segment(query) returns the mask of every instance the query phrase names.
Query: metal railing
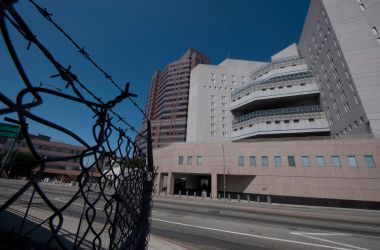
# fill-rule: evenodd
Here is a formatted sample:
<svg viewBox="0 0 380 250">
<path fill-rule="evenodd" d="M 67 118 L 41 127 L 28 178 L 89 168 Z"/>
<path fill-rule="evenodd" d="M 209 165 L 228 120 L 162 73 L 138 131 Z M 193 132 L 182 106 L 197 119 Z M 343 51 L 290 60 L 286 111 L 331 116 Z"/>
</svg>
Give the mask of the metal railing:
<svg viewBox="0 0 380 250">
<path fill-rule="evenodd" d="M 276 83 L 292 81 L 295 81 L 303 79 L 307 80 L 312 79 L 313 79 L 313 76 L 310 71 L 300 71 L 302 72 L 298 72 L 289 74 L 285 74 L 277 76 L 275 76 L 269 79 L 265 79 L 261 80 L 253 81 L 245 86 L 240 88 L 236 90 L 231 93 L 231 98 L 234 99 L 245 94 L 247 91 L 255 89 L 258 86 Z"/>
<path fill-rule="evenodd" d="M 272 109 L 255 111 L 245 115 L 233 119 L 233 125 L 237 125 L 239 124 L 256 118 L 263 117 L 279 116 L 284 115 L 302 114 L 311 113 L 322 112 L 322 109 L 320 105 L 311 105 L 307 106 L 291 107 L 288 108 Z"/>
<path fill-rule="evenodd" d="M 15 1 L 0 1 L 0 30 L 6 48 L 23 84 L 15 99 L 0 92 L 0 100 L 2 104 L 0 115 L 10 115 L 18 119 L 9 119 L 20 126 L 20 132 L 35 162 L 24 181 L 12 183 L 0 181 L 3 190 L 10 189 L 0 195 L 0 246 L 13 247 L 12 242 L 22 243 L 22 249 L 146 249 L 151 223 L 150 219 L 155 172 L 153 160 L 150 121 L 146 120 L 146 131 L 139 131 L 113 109 L 125 100 L 129 100 L 135 106 L 128 110 L 123 107 L 124 112 L 138 111 L 146 118 L 143 111 L 132 98 L 137 96 L 129 91 L 129 82 L 122 88 L 91 58 L 89 54 L 70 37 L 52 18 L 52 14 L 32 0 L 28 0 L 41 14 L 78 49 L 79 54 L 103 74 L 118 91 L 119 95 L 108 101 L 103 101 L 102 97 L 98 96 L 72 72 L 71 67 L 64 67 L 38 39 L 14 7 Z M 25 50 L 16 51 L 14 37 L 21 37 L 26 40 L 27 51 L 31 45 L 35 46 L 34 53 L 40 52 L 46 63 L 58 72 L 53 78 L 59 77 L 66 86 L 66 91 L 62 92 L 33 85 L 25 69 L 25 62 L 17 55 Z M 48 158 L 42 157 L 33 143 L 30 132 L 30 124 L 49 129 L 67 137 L 81 145 L 85 149 L 78 154 Z M 67 127 L 59 125 L 64 118 L 70 117 L 72 113 L 63 113 L 57 118 L 42 116 L 37 112 L 53 102 L 57 103 L 70 102 L 71 107 L 77 107 L 87 112 L 92 119 L 89 125 L 90 129 L 79 134 L 75 123 L 71 121 Z M 69 188 L 67 184 L 62 188 L 49 187 L 44 181 L 48 164 L 58 161 L 80 160 L 80 172 Z M 9 166 L 5 165 L 0 171 L 0 177 L 9 173 Z M 140 148 L 136 140 L 145 141 L 147 146 L 146 151 Z M 10 36 L 9 28 L 14 33 L 18 32 L 22 36 Z M 48 97 L 49 103 L 45 104 L 41 94 Z M 46 72 L 46 76 L 40 73 L 41 77 L 51 76 L 51 72 Z M 26 100 L 30 96 L 34 97 L 31 102 Z"/>
<path fill-rule="evenodd" d="M 286 57 L 274 60 L 269 63 L 263 65 L 254 70 L 251 74 L 250 77 L 252 79 L 259 75 L 264 71 L 268 71 L 276 67 L 280 64 L 292 62 L 298 61 L 303 59 L 299 56 L 288 56 L 290 57 Z"/>
</svg>

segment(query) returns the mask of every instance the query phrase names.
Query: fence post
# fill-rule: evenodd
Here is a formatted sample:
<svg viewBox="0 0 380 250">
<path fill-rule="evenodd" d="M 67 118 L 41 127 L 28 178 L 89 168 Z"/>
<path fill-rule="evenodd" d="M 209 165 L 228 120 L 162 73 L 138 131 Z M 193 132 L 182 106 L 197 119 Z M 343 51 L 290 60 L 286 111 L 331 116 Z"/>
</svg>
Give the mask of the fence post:
<svg viewBox="0 0 380 250">
<path fill-rule="evenodd" d="M 261 196 L 257 195 L 257 202 L 260 203 L 260 197 Z"/>
<path fill-rule="evenodd" d="M 181 190 L 179 190 L 179 198 L 181 198 Z"/>
<path fill-rule="evenodd" d="M 228 201 L 231 201 L 231 197 L 229 193 L 228 196 Z"/>
<path fill-rule="evenodd" d="M 188 191 L 186 191 L 186 199 L 188 199 Z"/>
<path fill-rule="evenodd" d="M 248 193 L 247 198 L 248 203 L 250 203 L 250 195 Z"/>
<path fill-rule="evenodd" d="M 267 201 L 270 206 L 271 203 L 271 197 L 269 196 L 267 196 Z"/>
<path fill-rule="evenodd" d="M 196 191 L 194 191 L 194 200 L 196 197 Z"/>
<path fill-rule="evenodd" d="M 240 195 L 237 195 L 238 202 L 240 202 Z"/>
</svg>

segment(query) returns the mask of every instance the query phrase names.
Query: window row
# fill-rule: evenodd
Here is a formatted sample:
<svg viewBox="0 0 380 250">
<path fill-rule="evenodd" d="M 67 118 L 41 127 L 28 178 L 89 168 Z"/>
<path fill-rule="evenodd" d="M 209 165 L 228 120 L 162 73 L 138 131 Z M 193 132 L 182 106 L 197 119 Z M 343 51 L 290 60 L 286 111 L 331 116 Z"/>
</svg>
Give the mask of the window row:
<svg viewBox="0 0 380 250">
<path fill-rule="evenodd" d="M 290 167 L 296 167 L 296 161 L 295 156 L 287 156 L 283 162 L 282 156 L 274 156 L 273 159 L 275 167 L 281 167 L 285 164 Z M 353 168 L 358 168 L 358 163 L 355 155 L 348 155 L 347 158 L 348 165 Z M 375 167 L 375 163 L 374 159 L 372 155 L 364 155 L 364 160 L 367 167 L 371 168 Z M 342 165 L 341 161 L 341 157 L 337 155 L 333 155 L 329 158 L 331 158 L 331 165 L 335 167 L 341 167 Z M 316 163 L 318 167 L 325 167 L 326 165 L 325 156 L 315 156 Z M 301 156 L 301 162 L 303 167 L 311 167 L 310 160 L 310 156 Z M 268 167 L 270 161 L 268 156 L 261 156 L 261 167 Z M 245 161 L 247 157 L 243 156 L 238 156 L 238 166 L 242 167 L 246 165 Z M 256 156 L 249 156 L 249 166 L 257 166 Z"/>
<path fill-rule="evenodd" d="M 179 156 L 178 163 L 179 165 L 193 165 L 193 161 L 193 156 L 186 156 L 188 157 L 183 156 Z M 203 163 L 203 157 L 201 156 L 198 156 L 194 157 L 195 159 L 196 157 L 196 165 L 202 165 Z M 186 161 L 186 164 L 185 163 Z"/>
</svg>

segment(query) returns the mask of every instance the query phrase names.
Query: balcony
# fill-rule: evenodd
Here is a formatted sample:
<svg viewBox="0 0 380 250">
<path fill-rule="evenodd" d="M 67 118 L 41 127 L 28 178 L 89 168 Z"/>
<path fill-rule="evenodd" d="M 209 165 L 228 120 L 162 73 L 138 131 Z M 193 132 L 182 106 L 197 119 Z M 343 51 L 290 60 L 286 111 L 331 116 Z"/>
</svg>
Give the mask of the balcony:
<svg viewBox="0 0 380 250">
<path fill-rule="evenodd" d="M 273 78 L 259 81 L 255 81 L 246 86 L 235 91 L 231 95 L 232 102 L 230 106 L 232 110 L 239 108 L 247 104 L 260 100 L 288 97 L 291 96 L 297 96 L 315 94 L 319 94 L 319 89 L 315 81 L 310 72 L 306 71 L 291 74 L 274 77 Z"/>
<path fill-rule="evenodd" d="M 258 78 L 273 70 L 278 68 L 282 68 L 292 66 L 301 65 L 299 64 L 304 64 L 304 60 L 299 56 L 290 56 L 292 57 L 287 57 L 276 60 L 273 61 L 258 68 L 254 71 L 251 73 L 250 77 L 253 81 L 254 80 Z"/>
<path fill-rule="evenodd" d="M 235 140 L 263 135 L 287 134 L 318 133 L 327 133 L 330 131 L 326 116 L 319 105 L 310 105 L 312 106 L 307 106 L 287 108 L 256 111 L 234 119 L 233 122 L 233 126 L 232 139 Z"/>
</svg>

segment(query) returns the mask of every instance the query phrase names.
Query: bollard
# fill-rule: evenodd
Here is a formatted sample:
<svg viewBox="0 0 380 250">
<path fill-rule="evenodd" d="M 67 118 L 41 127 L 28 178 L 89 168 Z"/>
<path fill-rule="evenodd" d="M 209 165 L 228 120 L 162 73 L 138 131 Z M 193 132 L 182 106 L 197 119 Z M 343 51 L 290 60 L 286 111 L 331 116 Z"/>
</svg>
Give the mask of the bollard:
<svg viewBox="0 0 380 250">
<path fill-rule="evenodd" d="M 228 196 L 228 201 L 231 201 L 231 198 L 229 193 Z"/>
<path fill-rule="evenodd" d="M 219 193 L 218 195 L 218 199 L 220 200 L 221 199 L 221 195 Z"/>
<path fill-rule="evenodd" d="M 267 201 L 270 206 L 271 203 L 271 197 L 269 196 L 267 196 Z"/>
<path fill-rule="evenodd" d="M 210 198 L 212 201 L 212 193 L 210 193 Z"/>
<path fill-rule="evenodd" d="M 240 202 L 240 195 L 237 195 L 238 202 Z"/>
<path fill-rule="evenodd" d="M 179 198 L 181 198 L 181 189 L 179 192 Z"/>
<path fill-rule="evenodd" d="M 248 203 L 250 203 L 250 195 L 248 193 L 247 198 Z"/>
<path fill-rule="evenodd" d="M 188 199 L 188 191 L 186 191 L 186 199 Z"/>
<path fill-rule="evenodd" d="M 257 202 L 260 203 L 260 196 L 258 194 L 257 198 Z"/>
<path fill-rule="evenodd" d="M 194 192 L 194 200 L 196 197 L 196 192 Z"/>
</svg>

